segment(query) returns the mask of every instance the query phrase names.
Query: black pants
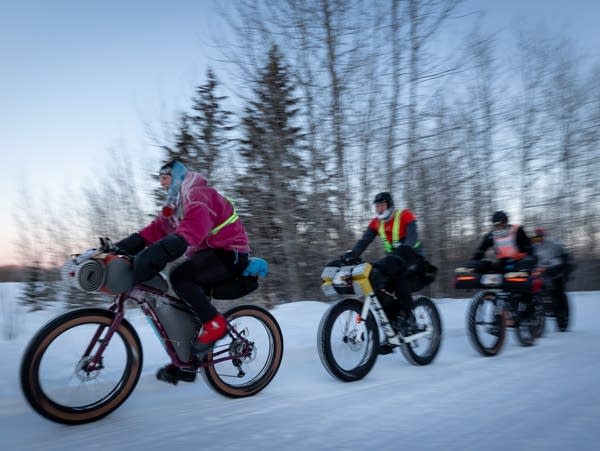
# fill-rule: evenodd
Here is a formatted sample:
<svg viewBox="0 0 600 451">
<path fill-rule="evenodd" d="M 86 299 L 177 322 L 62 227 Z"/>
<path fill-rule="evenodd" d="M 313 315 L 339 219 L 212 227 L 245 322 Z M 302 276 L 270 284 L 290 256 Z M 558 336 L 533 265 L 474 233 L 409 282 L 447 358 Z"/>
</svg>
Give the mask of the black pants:
<svg viewBox="0 0 600 451">
<path fill-rule="evenodd" d="M 398 302 L 393 305 L 388 304 L 383 306 L 386 313 L 389 317 L 394 317 L 401 311 L 408 314 L 412 309 L 412 299 L 410 285 L 408 278 L 408 273 L 411 267 L 417 263 L 418 255 L 410 248 L 406 246 L 401 246 L 373 264 L 374 268 L 387 277 L 387 282 L 383 288 L 394 291 Z"/>
<path fill-rule="evenodd" d="M 214 306 L 207 299 L 206 292 L 214 284 L 223 282 L 238 275 L 246 267 L 248 260 L 248 255 L 220 249 L 209 249 L 200 251 L 171 270 L 169 277 L 174 291 L 196 314 L 202 322 L 208 321 L 218 313 Z"/>
</svg>

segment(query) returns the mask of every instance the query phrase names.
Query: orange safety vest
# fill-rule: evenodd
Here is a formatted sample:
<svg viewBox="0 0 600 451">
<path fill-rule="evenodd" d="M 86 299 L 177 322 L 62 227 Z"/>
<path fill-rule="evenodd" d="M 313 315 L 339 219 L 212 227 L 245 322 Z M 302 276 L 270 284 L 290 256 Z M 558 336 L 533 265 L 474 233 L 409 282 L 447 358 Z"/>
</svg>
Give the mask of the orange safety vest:
<svg viewBox="0 0 600 451">
<path fill-rule="evenodd" d="M 498 259 L 508 258 L 517 260 L 522 258 L 526 255 L 519 251 L 516 240 L 517 232 L 520 226 L 518 225 L 512 225 L 509 230 L 504 229 L 500 230 L 494 230 L 493 235 L 495 254 Z"/>
</svg>

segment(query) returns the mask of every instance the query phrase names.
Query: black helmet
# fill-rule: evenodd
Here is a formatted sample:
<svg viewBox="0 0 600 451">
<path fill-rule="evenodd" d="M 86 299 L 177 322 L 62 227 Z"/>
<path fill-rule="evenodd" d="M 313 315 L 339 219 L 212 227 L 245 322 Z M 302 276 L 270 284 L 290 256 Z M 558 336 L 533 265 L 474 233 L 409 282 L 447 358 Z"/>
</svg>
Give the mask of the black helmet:
<svg viewBox="0 0 600 451">
<path fill-rule="evenodd" d="M 492 217 L 492 222 L 494 225 L 499 224 L 503 224 L 508 223 L 508 218 L 507 214 L 503 211 L 500 210 L 495 212 Z"/>
<path fill-rule="evenodd" d="M 388 208 L 392 208 L 394 206 L 393 199 L 390 193 L 388 192 L 381 192 L 376 195 L 374 200 L 373 202 L 374 204 L 379 203 L 383 203 L 383 202 L 387 203 Z"/>
</svg>

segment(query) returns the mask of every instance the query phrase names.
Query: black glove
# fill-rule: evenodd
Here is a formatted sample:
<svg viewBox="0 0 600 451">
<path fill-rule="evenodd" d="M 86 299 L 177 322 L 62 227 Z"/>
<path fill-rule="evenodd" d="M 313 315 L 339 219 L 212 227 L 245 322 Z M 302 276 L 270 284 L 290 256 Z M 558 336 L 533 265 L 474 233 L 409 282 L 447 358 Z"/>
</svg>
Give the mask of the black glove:
<svg viewBox="0 0 600 451">
<path fill-rule="evenodd" d="M 482 260 L 472 259 L 467 262 L 465 266 L 468 268 L 472 269 L 475 271 L 481 271 L 486 268 L 490 268 L 488 267 L 490 266 L 486 260 Z"/>
<path fill-rule="evenodd" d="M 350 250 L 340 256 L 340 261 L 344 264 L 352 264 L 357 263 L 361 259 L 353 253 L 354 252 Z"/>
<path fill-rule="evenodd" d="M 146 247 L 146 242 L 142 236 L 138 233 L 134 233 L 114 244 L 117 249 L 117 252 L 122 254 L 135 255 L 137 254 Z"/>
<path fill-rule="evenodd" d="M 176 234 L 170 234 L 153 245 L 148 247 L 138 254 L 134 261 L 134 272 L 135 280 L 143 282 L 151 279 L 163 269 L 167 263 L 178 258 L 184 253 L 188 246 L 187 242 L 180 236 Z"/>
</svg>

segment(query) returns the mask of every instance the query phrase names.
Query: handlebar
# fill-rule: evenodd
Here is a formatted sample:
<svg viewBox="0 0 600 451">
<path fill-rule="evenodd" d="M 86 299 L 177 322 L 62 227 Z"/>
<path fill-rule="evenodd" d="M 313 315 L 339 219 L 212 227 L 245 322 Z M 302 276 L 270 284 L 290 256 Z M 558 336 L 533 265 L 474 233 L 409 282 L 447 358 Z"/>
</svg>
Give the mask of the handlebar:
<svg viewBox="0 0 600 451">
<path fill-rule="evenodd" d="M 112 243 L 112 240 L 108 237 L 99 237 L 100 244 L 99 251 L 105 253 L 112 253 L 129 257 L 133 259 L 133 256 L 121 248 Z"/>
</svg>

